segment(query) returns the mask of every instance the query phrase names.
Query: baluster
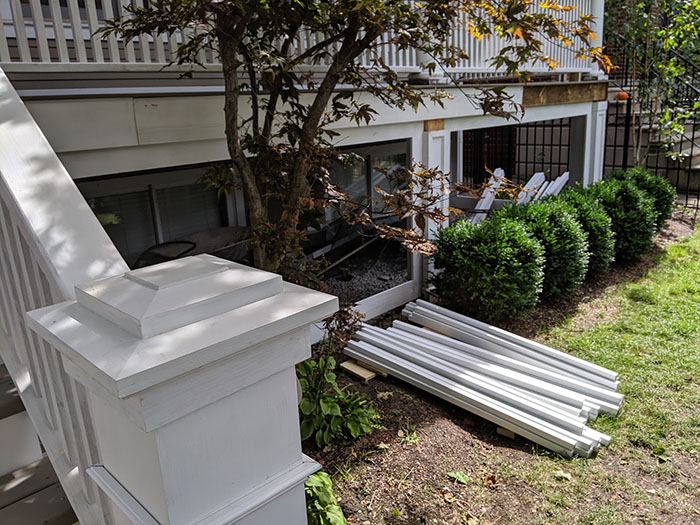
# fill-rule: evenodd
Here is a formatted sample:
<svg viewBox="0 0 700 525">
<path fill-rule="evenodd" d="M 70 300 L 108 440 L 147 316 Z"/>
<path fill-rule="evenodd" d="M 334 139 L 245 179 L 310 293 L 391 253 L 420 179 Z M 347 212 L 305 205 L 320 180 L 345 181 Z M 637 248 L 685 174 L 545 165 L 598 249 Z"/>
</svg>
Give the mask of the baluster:
<svg viewBox="0 0 700 525">
<path fill-rule="evenodd" d="M 59 62 L 70 62 L 70 59 L 68 51 L 64 25 L 62 12 L 59 0 L 49 0 L 50 4 L 51 16 L 53 22 L 54 36 L 58 53 Z"/>
<path fill-rule="evenodd" d="M 27 353 L 27 343 L 21 329 L 26 328 L 22 312 L 18 311 L 17 306 L 19 302 L 15 295 L 12 278 L 12 271 L 11 260 L 8 256 L 10 252 L 9 241 L 7 234 L 7 225 L 10 221 L 7 216 L 9 212 L 4 205 L 0 207 L 1 214 L 0 243 L 3 247 L 0 251 L 0 263 L 3 281 L 2 286 L 4 290 L 3 297 L 5 311 L 9 317 L 10 333 L 10 347 L 14 352 L 15 359 L 22 365 L 29 363 Z M 42 387 L 39 391 L 35 388 L 38 396 L 47 388 L 46 376 L 41 369 L 40 360 L 37 358 L 37 369 L 29 372 L 34 374 L 32 381 L 41 383 Z M 47 421 L 52 429 L 56 421 L 50 400 L 46 396 L 42 397 Z M 38 355 L 37 348 L 33 348 L 34 354 Z"/>
<path fill-rule="evenodd" d="M 24 286 L 19 286 L 25 294 L 26 293 L 25 305 L 30 309 L 34 309 L 47 304 L 38 299 L 38 283 L 34 280 L 29 272 L 30 262 L 32 258 L 28 248 L 22 237 L 18 227 L 13 227 L 15 237 L 14 250 L 16 251 L 17 259 L 17 264 L 21 271 Z M 39 385 L 39 389 L 35 388 L 36 395 L 44 398 L 44 388 L 43 383 L 39 378 L 42 373 L 39 364 L 40 360 L 36 350 L 38 347 L 36 334 L 28 329 L 28 335 L 31 343 L 28 346 L 29 368 L 33 383 Z"/>
<path fill-rule="evenodd" d="M 35 33 L 35 37 L 39 51 L 39 54 L 41 62 L 51 62 L 51 61 L 48 43 L 46 35 L 45 22 L 40 2 L 40 0 L 30 0 L 30 4 Z"/>
<path fill-rule="evenodd" d="M 81 474 L 86 482 L 86 490 L 87 498 L 90 503 L 97 502 L 99 499 L 96 488 L 93 483 L 88 481 L 84 469 L 98 462 L 99 455 L 97 450 L 93 427 L 88 405 L 87 398 L 84 388 L 80 385 L 72 378 L 66 374 L 65 369 L 63 373 L 66 378 L 67 386 L 71 397 L 73 401 L 74 417 L 78 424 L 80 448 L 82 463 Z M 51 348 L 56 353 L 56 348 Z"/>
<path fill-rule="evenodd" d="M 46 343 L 46 351 L 50 353 L 52 362 L 54 363 L 60 396 L 63 401 L 63 412 L 65 416 L 67 434 L 66 439 L 70 448 L 71 464 L 79 467 L 82 490 L 90 502 L 95 501 L 92 483 L 88 482 L 86 471 L 91 464 L 85 444 L 81 442 L 82 424 L 84 423 L 79 415 L 78 400 L 73 397 L 73 392 L 70 386 L 71 379 L 66 372 L 59 351 Z"/>
<path fill-rule="evenodd" d="M 156 56 L 156 62 L 163 64 L 167 63 L 165 57 L 165 53 L 163 39 L 163 35 L 155 33 L 153 35 L 155 52 Z"/>
<path fill-rule="evenodd" d="M 75 441 L 73 422 L 69 412 L 68 403 L 65 392 L 65 387 L 61 374 L 62 366 L 55 350 L 48 345 L 45 341 L 42 341 L 41 353 L 45 360 L 47 370 L 50 382 L 53 388 L 54 402 L 57 409 L 58 419 L 58 423 L 57 428 L 66 458 L 72 467 L 79 464 L 77 456 L 77 447 Z"/>
<path fill-rule="evenodd" d="M 136 63 L 136 58 L 133 39 L 129 41 L 124 43 L 126 63 Z M 126 9 L 126 7 L 131 5 L 130 0 L 120 0 L 120 14 L 122 19 L 130 18 L 131 16 Z"/>
<path fill-rule="evenodd" d="M 16 43 L 19 51 L 21 62 L 32 62 L 30 50 L 24 22 L 24 16 L 22 12 L 22 8 L 19 0 L 10 0 L 10 5 L 12 14 L 14 29 L 15 27 Z"/>
<path fill-rule="evenodd" d="M 114 34 L 110 34 L 105 38 L 107 38 L 109 53 L 110 61 L 113 63 L 117 63 L 121 62 L 119 47 L 116 36 Z M 114 19 L 114 12 L 112 6 L 111 0 L 103 0 L 102 5 L 105 19 Z"/>
<path fill-rule="evenodd" d="M 100 37 L 94 33 L 100 28 L 97 16 L 97 12 L 95 0 L 85 0 L 85 5 L 87 16 L 94 61 L 98 63 L 104 63 L 104 55 L 102 47 L 102 41 Z M 112 0 L 105 0 L 106 2 L 110 2 Z"/>
<path fill-rule="evenodd" d="M 177 61 L 177 53 L 178 45 L 177 40 L 179 32 L 174 32 L 169 34 L 168 35 L 169 50 L 170 56 L 170 61 L 174 62 Z"/>
<path fill-rule="evenodd" d="M 142 33 L 138 37 L 139 47 L 141 52 L 143 63 L 151 63 L 151 53 L 149 39 L 149 34 Z M 135 0 L 135 7 L 140 8 L 144 7 L 144 0 Z"/>
<path fill-rule="evenodd" d="M 67 0 L 72 31 L 73 41 L 77 62 L 83 63 L 87 62 L 87 56 L 83 33 L 82 22 L 80 11 L 77 0 Z"/>
<path fill-rule="evenodd" d="M 23 365 L 29 364 L 28 347 L 30 334 L 23 320 L 23 312 L 29 311 L 25 306 L 25 302 L 19 284 L 19 272 L 17 266 L 16 256 L 9 230 L 12 225 L 7 216 L 3 213 L 3 219 L 0 223 L 0 231 L 2 232 L 3 254 L 8 272 L 8 289 L 10 293 L 10 308 L 18 314 L 16 339 L 21 339 L 22 344 L 18 346 L 20 361 Z"/>
<path fill-rule="evenodd" d="M 9 62 L 11 61 L 9 49 L 7 42 L 7 39 L 5 35 L 4 26 L 4 21 L 0 19 L 0 62 Z"/>
</svg>

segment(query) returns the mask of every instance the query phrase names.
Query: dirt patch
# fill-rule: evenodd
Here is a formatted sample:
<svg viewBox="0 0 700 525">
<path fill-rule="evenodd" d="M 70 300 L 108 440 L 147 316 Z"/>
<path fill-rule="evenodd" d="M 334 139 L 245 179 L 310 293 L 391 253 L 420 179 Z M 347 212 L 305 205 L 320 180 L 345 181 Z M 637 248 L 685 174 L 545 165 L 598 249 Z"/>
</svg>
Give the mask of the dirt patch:
<svg viewBox="0 0 700 525">
<path fill-rule="evenodd" d="M 379 377 L 364 385 L 341 374 L 339 381 L 350 389 L 363 392 L 382 412 L 382 428 L 350 444 L 331 445 L 322 451 L 307 445 L 305 452 L 321 463 L 334 479 L 335 491 L 350 523 L 366 525 L 395 524 L 475 524 L 594 523 L 602 524 L 631 523 L 700 524 L 700 467 L 696 458 L 674 458 L 673 464 L 660 464 L 648 454 L 633 459 L 605 448 L 592 460 L 552 460 L 550 455 L 522 438 L 508 439 L 498 434 L 493 424 L 395 379 Z M 636 265 L 620 267 L 588 283 L 567 300 L 544 305 L 525 319 L 503 326 L 524 336 L 533 337 L 543 329 L 570 316 L 581 330 L 613 315 L 616 306 L 606 305 L 598 299 L 610 287 L 645 274 L 662 248 L 690 233 L 693 227 L 685 217 L 676 215 L 656 238 L 654 251 Z M 399 309 L 372 322 L 385 327 L 401 314 Z M 543 489 L 545 481 L 558 490 Z"/>
</svg>

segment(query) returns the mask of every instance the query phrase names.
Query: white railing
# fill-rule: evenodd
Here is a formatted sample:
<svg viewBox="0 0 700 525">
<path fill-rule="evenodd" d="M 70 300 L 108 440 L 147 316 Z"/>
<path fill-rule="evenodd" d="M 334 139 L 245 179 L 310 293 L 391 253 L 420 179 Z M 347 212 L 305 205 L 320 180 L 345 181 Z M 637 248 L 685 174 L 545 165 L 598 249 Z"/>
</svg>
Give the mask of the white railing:
<svg viewBox="0 0 700 525">
<path fill-rule="evenodd" d="M 125 15 L 124 6 L 133 3 L 140 7 L 145 0 L 120 0 L 116 2 L 101 0 L 85 0 L 82 8 L 76 0 L 66 0 L 65 7 L 57 0 L 50 0 L 46 6 L 39 0 L 0 0 L 0 64 L 6 71 L 49 70 L 65 71 L 70 70 L 103 71 L 158 70 L 173 60 L 178 46 L 192 36 L 194 30 L 165 35 L 147 35 L 128 43 L 113 35 L 98 37 L 93 34 L 103 25 L 104 20 Z M 495 37 L 478 40 L 471 37 L 460 22 L 456 22 L 451 41 L 467 52 L 469 59 L 461 61 L 456 67 L 448 69 L 448 73 L 469 76 L 496 73 L 489 60 L 504 46 L 502 39 Z M 393 44 L 379 45 L 376 51 L 389 66 L 402 73 L 421 73 L 421 63 L 415 50 L 399 50 Z M 563 73 L 592 71 L 590 62 L 577 59 L 573 50 L 552 42 L 545 42 L 545 52 L 560 64 L 556 71 Z M 573 21 L 582 13 L 598 12 L 603 0 L 584 0 L 577 3 L 577 9 L 559 14 L 565 21 Z M 307 31 L 302 32 L 297 42 L 297 51 L 302 52 L 324 36 Z M 198 57 L 207 69 L 217 70 L 220 65 L 216 51 L 206 50 Z M 531 64 L 532 72 L 546 72 L 550 69 L 545 63 Z M 369 64 L 369 56 L 364 56 L 361 61 Z"/>
<path fill-rule="evenodd" d="M 109 523 L 104 498 L 86 475 L 86 469 L 95 462 L 97 451 L 84 387 L 67 375 L 57 349 L 30 331 L 25 320 L 25 312 L 72 298 L 75 284 L 125 271 L 127 267 L 96 219 L 6 77 L 0 69 L 0 134 L 3 138 L 0 148 L 0 331 L 0 354 L 18 388 L 22 400 L 71 503 L 82 523 Z"/>
<path fill-rule="evenodd" d="M 79 521 L 91 525 L 163 525 L 251 523 L 306 523 L 303 482 L 321 466 L 301 453 L 295 365 L 311 356 L 310 327 L 338 309 L 336 297 L 282 282 L 282 277 L 204 254 L 133 271 L 128 268 L 5 75 L 0 68 L 0 353 Z"/>
</svg>

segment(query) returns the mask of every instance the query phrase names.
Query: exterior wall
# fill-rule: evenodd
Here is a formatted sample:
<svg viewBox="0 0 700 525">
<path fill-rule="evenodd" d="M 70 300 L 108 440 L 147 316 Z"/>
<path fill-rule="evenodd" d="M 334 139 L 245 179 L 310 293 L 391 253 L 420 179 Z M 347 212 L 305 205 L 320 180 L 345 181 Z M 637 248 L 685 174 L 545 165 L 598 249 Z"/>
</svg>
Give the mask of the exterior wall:
<svg viewBox="0 0 700 525">
<path fill-rule="evenodd" d="M 228 158 L 224 136 L 223 97 L 218 94 L 175 96 L 141 96 L 115 93 L 114 97 L 30 99 L 25 103 L 71 175 L 76 181 L 117 173 L 125 173 L 220 161 Z M 364 93 L 359 96 L 360 101 L 370 103 L 378 112 L 377 118 L 368 126 L 358 126 L 350 122 L 338 122 L 332 127 L 341 134 L 336 139 L 337 145 L 342 148 L 407 139 L 414 162 L 447 171 L 451 169 L 451 133 L 471 129 L 481 129 L 505 125 L 502 118 L 484 114 L 467 96 L 476 96 L 476 89 L 451 90 L 452 98 L 442 107 L 430 104 L 414 112 L 385 106 Z M 581 91 L 574 88 L 570 103 L 560 95 L 554 104 L 525 107 L 520 124 L 568 117 L 579 124 L 572 129 L 572 144 L 577 144 L 570 153 L 573 174 L 586 183 L 598 178 L 594 143 L 599 130 L 596 126 L 600 113 L 599 103 L 594 100 L 581 100 Z M 419 256 L 411 255 L 409 264 L 411 281 L 361 301 L 361 310 L 377 314 L 417 297 L 425 287 L 427 271 Z M 512 86 L 507 89 L 516 104 L 523 103 L 523 86 Z M 430 225 L 429 235 L 437 226 Z M 128 187 L 128 177 L 122 182 Z"/>
</svg>

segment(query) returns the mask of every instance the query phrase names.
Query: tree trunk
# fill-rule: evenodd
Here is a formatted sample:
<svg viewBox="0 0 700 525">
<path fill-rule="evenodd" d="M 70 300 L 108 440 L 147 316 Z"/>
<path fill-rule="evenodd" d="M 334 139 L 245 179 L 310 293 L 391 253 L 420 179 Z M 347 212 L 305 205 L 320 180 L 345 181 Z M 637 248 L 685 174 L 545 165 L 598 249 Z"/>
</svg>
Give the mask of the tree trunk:
<svg viewBox="0 0 700 525">
<path fill-rule="evenodd" d="M 261 269 L 275 272 L 280 264 L 270 259 L 263 243 L 259 242 L 255 239 L 267 223 L 267 211 L 251 165 L 245 154 L 241 145 L 239 129 L 239 91 L 238 70 L 241 63 L 237 56 L 236 49 L 238 45 L 237 41 L 227 36 L 221 36 L 221 30 L 219 38 L 220 53 L 225 84 L 225 103 L 224 107 L 227 147 L 234 167 L 241 180 L 246 208 L 248 212 L 253 241 L 253 251 L 254 265 Z"/>
</svg>

